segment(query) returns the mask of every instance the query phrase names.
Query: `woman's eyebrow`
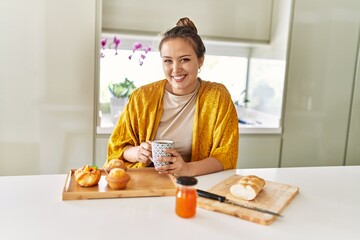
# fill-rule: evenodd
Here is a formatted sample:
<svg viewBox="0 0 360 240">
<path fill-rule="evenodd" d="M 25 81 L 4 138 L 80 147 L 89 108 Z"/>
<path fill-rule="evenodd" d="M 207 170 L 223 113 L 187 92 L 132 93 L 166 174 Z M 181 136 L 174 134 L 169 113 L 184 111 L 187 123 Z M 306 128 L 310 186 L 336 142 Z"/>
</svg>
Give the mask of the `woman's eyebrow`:
<svg viewBox="0 0 360 240">
<path fill-rule="evenodd" d="M 189 54 L 184 54 L 186 55 L 182 55 L 176 58 L 190 57 L 192 56 Z M 167 56 L 162 56 L 162 58 L 171 58 L 173 57 Z"/>
<path fill-rule="evenodd" d="M 179 56 L 179 58 L 188 57 L 192 56 L 189 54 L 184 54 L 186 55 Z"/>
</svg>

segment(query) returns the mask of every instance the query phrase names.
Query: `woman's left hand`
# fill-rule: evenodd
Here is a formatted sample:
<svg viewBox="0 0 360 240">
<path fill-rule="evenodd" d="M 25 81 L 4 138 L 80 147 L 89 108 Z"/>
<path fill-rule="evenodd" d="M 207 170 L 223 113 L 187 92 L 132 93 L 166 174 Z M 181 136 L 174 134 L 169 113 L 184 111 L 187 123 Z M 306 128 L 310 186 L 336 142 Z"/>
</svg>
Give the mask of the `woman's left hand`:
<svg viewBox="0 0 360 240">
<path fill-rule="evenodd" d="M 156 170 L 160 173 L 170 174 L 183 175 L 189 175 L 189 167 L 188 163 L 185 162 L 180 154 L 174 149 L 165 149 L 165 151 L 173 156 L 169 157 L 160 157 L 156 159 L 160 162 L 172 162 L 171 164 L 162 166 L 156 167 Z"/>
</svg>

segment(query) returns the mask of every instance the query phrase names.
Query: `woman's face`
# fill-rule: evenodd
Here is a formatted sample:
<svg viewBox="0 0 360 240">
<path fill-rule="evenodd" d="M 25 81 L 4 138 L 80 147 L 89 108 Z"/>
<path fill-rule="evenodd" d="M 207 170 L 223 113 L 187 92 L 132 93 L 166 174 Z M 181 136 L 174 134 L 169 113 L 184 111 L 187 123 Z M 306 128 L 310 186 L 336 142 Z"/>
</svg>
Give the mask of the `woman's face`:
<svg viewBox="0 0 360 240">
<path fill-rule="evenodd" d="M 165 75 L 168 82 L 166 86 L 166 90 L 176 95 L 184 95 L 188 94 L 192 92 L 196 89 L 197 85 L 197 78 L 198 70 L 203 63 L 204 58 L 199 59 L 190 43 L 180 38 L 176 38 L 165 41 L 163 45 L 160 52 L 162 60 L 163 70 Z"/>
</svg>

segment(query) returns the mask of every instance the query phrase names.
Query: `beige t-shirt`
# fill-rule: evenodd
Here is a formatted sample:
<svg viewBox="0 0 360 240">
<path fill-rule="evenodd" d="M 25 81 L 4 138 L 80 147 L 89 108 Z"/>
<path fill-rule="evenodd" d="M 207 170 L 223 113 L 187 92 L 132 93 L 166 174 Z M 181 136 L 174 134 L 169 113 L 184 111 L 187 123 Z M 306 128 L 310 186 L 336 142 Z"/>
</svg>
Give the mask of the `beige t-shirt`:
<svg viewBox="0 0 360 240">
<path fill-rule="evenodd" d="M 196 98 L 200 85 L 199 83 L 194 92 L 187 95 L 180 96 L 174 95 L 169 92 L 165 90 L 163 100 L 163 112 L 158 129 L 155 136 L 155 140 L 165 139 L 174 141 L 174 147 L 179 153 L 183 157 L 184 161 L 189 162 L 191 161 L 192 141 L 192 132 L 195 109 L 196 102 Z"/>
</svg>

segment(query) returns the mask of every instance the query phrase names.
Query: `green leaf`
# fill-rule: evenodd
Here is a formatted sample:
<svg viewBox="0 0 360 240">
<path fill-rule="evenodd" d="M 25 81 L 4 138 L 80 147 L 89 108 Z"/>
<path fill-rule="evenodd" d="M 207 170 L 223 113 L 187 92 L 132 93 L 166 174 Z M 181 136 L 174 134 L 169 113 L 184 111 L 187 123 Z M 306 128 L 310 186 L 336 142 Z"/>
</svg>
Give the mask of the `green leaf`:
<svg viewBox="0 0 360 240">
<path fill-rule="evenodd" d="M 122 82 L 118 83 L 110 83 L 108 87 L 110 92 L 111 93 L 113 97 L 120 98 L 128 98 L 131 94 L 136 88 L 136 87 L 133 81 L 131 81 L 127 78 L 124 78 L 126 79 Z"/>
</svg>

